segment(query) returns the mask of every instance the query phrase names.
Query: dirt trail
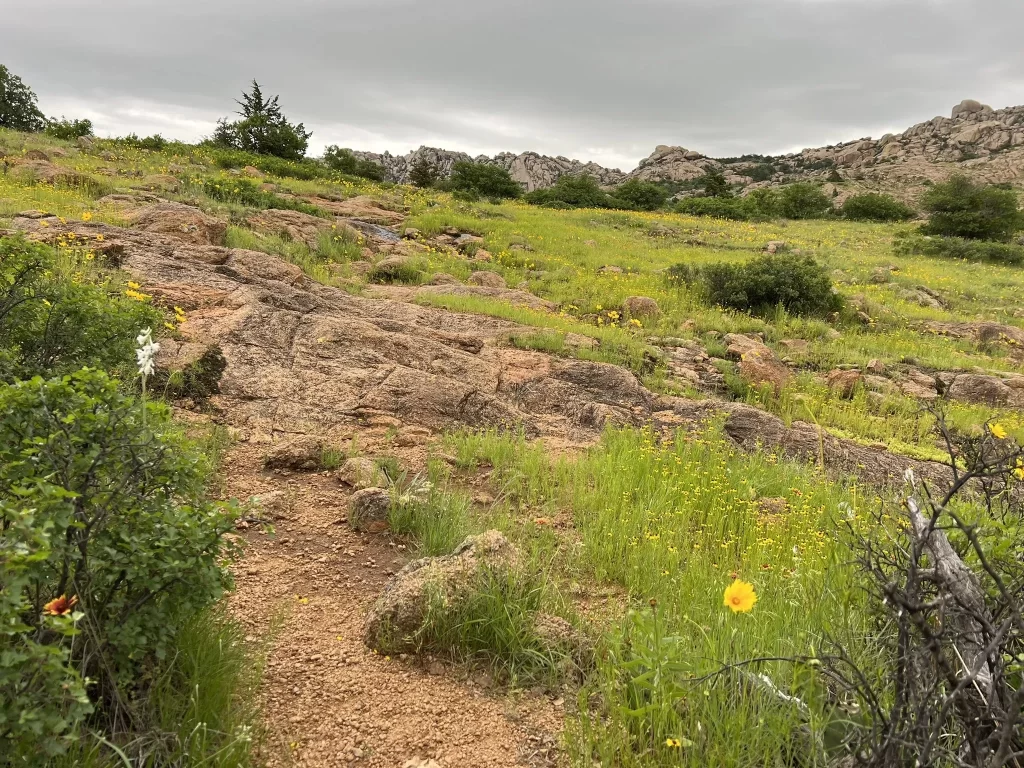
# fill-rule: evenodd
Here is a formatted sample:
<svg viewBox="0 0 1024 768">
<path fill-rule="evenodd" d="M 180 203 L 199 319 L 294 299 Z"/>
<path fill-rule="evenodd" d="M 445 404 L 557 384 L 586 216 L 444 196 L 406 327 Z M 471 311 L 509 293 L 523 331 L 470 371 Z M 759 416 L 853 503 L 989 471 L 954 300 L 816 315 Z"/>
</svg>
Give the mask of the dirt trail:
<svg viewBox="0 0 1024 768">
<path fill-rule="evenodd" d="M 269 766 L 371 766 L 378 768 L 431 765 L 492 767 L 550 764 L 562 720 L 560 707 L 547 696 L 535 694 L 514 699 L 488 688 L 485 676 L 464 681 L 458 672 L 426 659 L 388 659 L 370 652 L 360 640 L 364 613 L 390 576 L 409 559 L 387 536 L 356 535 L 344 522 L 348 492 L 328 473 L 282 475 L 263 471 L 261 447 L 243 443 L 230 453 L 225 466 L 227 494 L 241 499 L 278 490 L 285 493 L 274 538 L 250 529 L 245 557 L 236 569 L 236 590 L 229 603 L 254 640 L 276 632 L 267 662 L 263 695 L 269 736 Z"/>
</svg>

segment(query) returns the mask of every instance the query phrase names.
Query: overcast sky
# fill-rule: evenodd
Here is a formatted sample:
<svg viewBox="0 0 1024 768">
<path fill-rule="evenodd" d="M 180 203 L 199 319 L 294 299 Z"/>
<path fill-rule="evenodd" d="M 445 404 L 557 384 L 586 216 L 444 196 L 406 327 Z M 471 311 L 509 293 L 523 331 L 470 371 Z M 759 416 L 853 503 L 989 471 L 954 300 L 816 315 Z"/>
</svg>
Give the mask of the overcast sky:
<svg viewBox="0 0 1024 768">
<path fill-rule="evenodd" d="M 658 144 L 677 144 L 715 156 L 783 152 L 901 130 L 949 110 L 963 98 L 975 98 L 996 108 L 1024 103 L 1024 0 L 429 0 L 0 0 L 0 60 L 35 89 L 45 114 L 92 118 L 99 135 L 159 133 L 192 141 L 210 133 L 217 117 L 233 111 L 233 100 L 254 76 L 268 93 L 280 94 L 286 115 L 312 129 L 311 154 L 330 144 L 401 154 L 422 144 L 479 153 L 534 150 L 630 169 Z"/>
</svg>

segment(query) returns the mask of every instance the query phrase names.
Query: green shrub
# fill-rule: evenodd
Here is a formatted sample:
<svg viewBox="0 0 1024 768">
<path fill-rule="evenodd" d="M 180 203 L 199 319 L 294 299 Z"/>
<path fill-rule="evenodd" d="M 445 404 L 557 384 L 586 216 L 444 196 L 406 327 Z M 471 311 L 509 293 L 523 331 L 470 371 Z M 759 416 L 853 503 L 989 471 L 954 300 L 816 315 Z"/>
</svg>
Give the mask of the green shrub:
<svg viewBox="0 0 1024 768">
<path fill-rule="evenodd" d="M 52 118 L 48 121 L 44 131 L 48 135 L 60 139 L 69 141 L 80 137 L 92 135 L 93 130 L 93 126 L 91 121 L 87 119 L 81 119 L 71 120 L 67 119 L 62 116 L 61 119 Z"/>
<path fill-rule="evenodd" d="M 300 160 L 305 154 L 311 133 L 306 131 L 302 123 L 292 124 L 284 116 L 278 103 L 279 96 L 264 99 L 260 85 L 254 79 L 251 91 L 242 93 L 242 100 L 237 102 L 242 110 L 238 113 L 242 119 L 230 123 L 225 117 L 220 120 L 211 141 L 216 145 L 258 154 L 269 155 L 289 160 Z"/>
<path fill-rule="evenodd" d="M 916 214 L 913 209 L 889 195 L 877 193 L 864 193 L 851 196 L 842 205 L 840 212 L 844 217 L 851 220 L 884 222 L 903 221 L 913 218 Z"/>
<path fill-rule="evenodd" d="M 661 185 L 636 179 L 631 179 L 616 187 L 613 193 L 613 198 L 619 201 L 623 201 L 629 207 L 635 210 L 646 211 L 653 211 L 659 209 L 666 203 L 668 196 L 667 190 Z"/>
<path fill-rule="evenodd" d="M 914 233 L 902 233 L 897 235 L 894 241 L 894 252 L 899 255 L 919 255 L 936 256 L 978 262 L 988 262 L 1015 265 L 1024 264 L 1024 246 L 1017 244 L 975 240 L 956 237 L 936 237 L 924 236 Z"/>
<path fill-rule="evenodd" d="M 832 212 L 832 202 L 817 185 L 803 182 L 784 186 L 779 191 L 778 208 L 778 213 L 785 218 L 794 219 L 809 219 L 822 218 Z"/>
<path fill-rule="evenodd" d="M 564 175 L 558 178 L 554 185 L 548 188 L 535 190 L 525 196 L 526 201 L 533 204 L 546 205 L 553 203 L 559 203 L 570 208 L 605 208 L 612 207 L 609 195 L 602 190 L 595 178 L 587 174 L 578 175 Z"/>
<path fill-rule="evenodd" d="M 930 215 L 929 222 L 921 229 L 924 234 L 1003 242 L 1008 242 L 1017 231 L 1024 227 L 1024 218 L 1019 210 L 1016 193 L 1010 190 L 975 183 L 963 174 L 955 174 L 945 182 L 934 185 L 921 196 L 921 205 Z"/>
<path fill-rule="evenodd" d="M 0 127 L 20 131 L 41 131 L 47 122 L 38 107 L 36 95 L 19 77 L 15 75 L 4 65 L 0 65 Z"/>
<path fill-rule="evenodd" d="M 719 171 L 711 170 L 706 173 L 702 180 L 706 197 L 716 197 L 727 198 L 732 197 L 732 193 L 723 173 Z"/>
<path fill-rule="evenodd" d="M 469 198 L 504 199 L 521 197 L 522 188 L 511 176 L 507 170 L 498 166 L 468 161 L 455 162 L 450 176 L 441 186 L 448 191 L 460 193 Z"/>
<path fill-rule="evenodd" d="M 759 218 L 763 218 L 749 201 L 749 198 L 700 197 L 684 198 L 676 204 L 675 210 L 680 213 L 697 216 L 707 216 L 716 218 L 743 221 Z"/>
<path fill-rule="evenodd" d="M 437 167 L 424 158 L 418 158 L 412 165 L 409 172 L 409 179 L 410 183 L 419 188 L 430 188 L 439 180 L 439 173 Z"/>
<path fill-rule="evenodd" d="M 382 166 L 370 160 L 359 158 L 350 149 L 340 148 L 336 145 L 328 145 L 325 150 L 322 160 L 326 166 L 334 171 L 375 181 L 385 181 L 385 172 Z"/>
<path fill-rule="evenodd" d="M 112 140 L 116 144 L 132 148 L 158 152 L 164 150 L 169 143 L 160 133 L 145 137 L 140 137 L 134 132 L 123 137 L 119 137 Z"/>
<path fill-rule="evenodd" d="M 827 270 L 809 256 L 782 253 L 762 255 L 743 263 L 720 263 L 699 267 L 683 264 L 672 267 L 668 272 L 670 280 L 686 283 L 697 288 L 707 300 L 722 307 L 761 314 L 773 311 L 780 306 L 795 315 L 823 315 L 839 311 L 843 305 L 842 299 L 833 287 Z"/>
<path fill-rule="evenodd" d="M 89 279 L 74 280 L 61 261 L 73 258 L 67 251 L 59 253 L 49 246 L 29 242 L 19 237 L 0 238 L 0 381 L 43 375 L 64 375 L 87 365 L 110 370 L 122 370 L 134 360 L 134 338 L 140 328 L 160 326 L 164 315 L 151 305 L 125 296 L 122 283 L 95 270 Z"/>
<path fill-rule="evenodd" d="M 87 369 L 69 376 L 45 380 L 40 377 L 0 387 L 0 552 L 0 613 L 0 729 L 6 754 L 39 750 L 38 732 L 68 734 L 89 706 L 79 695 L 81 680 L 90 679 L 90 696 L 107 724 L 130 715 L 124 708 L 151 662 L 165 657 L 182 622 L 218 599 L 230 580 L 223 560 L 233 552 L 224 535 L 234 527 L 235 512 L 203 498 L 211 467 L 171 419 L 168 407 L 141 403 L 120 392 L 116 381 L 101 372 Z M 65 616 L 53 617 L 51 601 L 62 596 L 77 603 Z M 32 700 L 41 682 L 51 688 L 52 698 Z M 61 678 L 56 664 L 62 664 L 67 691 L 52 688 Z M 59 752 L 63 745 L 56 741 L 46 746 Z"/>
</svg>

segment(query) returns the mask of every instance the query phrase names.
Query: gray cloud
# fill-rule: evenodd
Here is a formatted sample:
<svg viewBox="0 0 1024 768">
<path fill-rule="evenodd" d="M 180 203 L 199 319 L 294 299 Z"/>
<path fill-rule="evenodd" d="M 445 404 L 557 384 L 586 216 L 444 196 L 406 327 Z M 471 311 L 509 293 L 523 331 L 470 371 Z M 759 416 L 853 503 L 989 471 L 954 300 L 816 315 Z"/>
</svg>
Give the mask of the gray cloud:
<svg viewBox="0 0 1024 768">
<path fill-rule="evenodd" d="M 311 150 L 329 143 L 401 153 L 424 143 L 474 153 L 533 150 L 630 168 L 660 143 L 679 144 L 717 156 L 780 152 L 897 130 L 948 111 L 963 98 L 976 98 L 997 107 L 1024 102 L 1024 49 L 1019 44 L 1024 8 L 1020 0 L 465 0 L 180 0 L 170 3 L 147 0 L 35 0 L 28 12 L 23 0 L 0 0 L 4 20 L 2 61 L 34 87 L 46 113 L 92 117 L 101 133 L 152 132 L 193 140 L 212 130 L 214 119 L 231 111 L 235 97 L 253 76 L 281 98 L 286 114 L 315 130 Z"/>
</svg>

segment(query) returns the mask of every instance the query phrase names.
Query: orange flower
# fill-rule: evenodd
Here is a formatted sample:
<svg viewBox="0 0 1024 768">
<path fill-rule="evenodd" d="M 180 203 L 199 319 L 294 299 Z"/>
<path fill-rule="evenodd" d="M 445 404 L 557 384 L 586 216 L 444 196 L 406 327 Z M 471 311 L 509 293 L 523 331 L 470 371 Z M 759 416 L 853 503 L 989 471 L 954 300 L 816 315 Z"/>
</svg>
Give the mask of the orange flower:
<svg viewBox="0 0 1024 768">
<path fill-rule="evenodd" d="M 73 596 L 69 599 L 64 595 L 61 596 L 45 604 L 43 610 L 43 614 L 54 616 L 65 616 L 69 614 L 77 604 L 78 600 L 77 596 Z"/>
<path fill-rule="evenodd" d="M 538 517 L 533 520 L 534 523 L 541 526 L 546 525 L 550 525 L 552 520 L 542 517 Z"/>
</svg>

